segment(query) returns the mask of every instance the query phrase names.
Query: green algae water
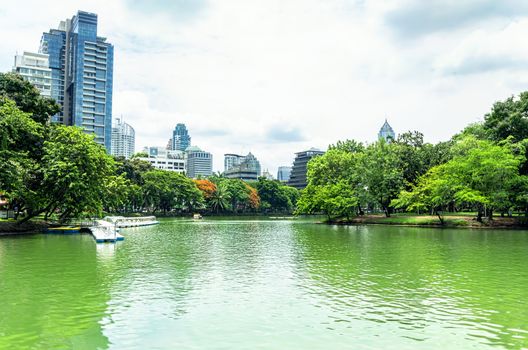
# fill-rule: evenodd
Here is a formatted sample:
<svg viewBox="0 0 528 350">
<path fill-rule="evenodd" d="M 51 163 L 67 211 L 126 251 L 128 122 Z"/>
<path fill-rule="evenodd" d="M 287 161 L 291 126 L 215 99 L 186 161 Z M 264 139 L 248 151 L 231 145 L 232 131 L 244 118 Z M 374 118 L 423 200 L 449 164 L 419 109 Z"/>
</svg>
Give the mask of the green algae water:
<svg viewBox="0 0 528 350">
<path fill-rule="evenodd" d="M 462 230 L 375 226 L 334 227 L 298 221 L 248 220 L 175 220 L 163 220 L 159 226 L 122 230 L 126 240 L 117 244 L 96 245 L 89 235 L 39 235 L 0 239 L 0 349 L 381 349 L 475 349 L 496 348 L 519 349 L 528 347 L 528 231 Z"/>
</svg>

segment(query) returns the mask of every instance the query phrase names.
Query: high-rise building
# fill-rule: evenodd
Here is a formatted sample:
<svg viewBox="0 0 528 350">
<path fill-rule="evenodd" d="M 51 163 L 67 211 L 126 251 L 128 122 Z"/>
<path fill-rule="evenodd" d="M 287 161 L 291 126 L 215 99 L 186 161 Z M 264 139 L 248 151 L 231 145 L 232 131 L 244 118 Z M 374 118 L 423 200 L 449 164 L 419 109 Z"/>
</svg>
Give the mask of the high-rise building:
<svg viewBox="0 0 528 350">
<path fill-rule="evenodd" d="M 172 149 L 175 150 L 185 151 L 191 144 L 191 138 L 188 133 L 188 131 L 185 125 L 186 124 L 178 123 L 175 128 L 173 132 L 172 143 Z"/>
<path fill-rule="evenodd" d="M 208 152 L 202 150 L 196 146 L 190 146 L 185 150 L 187 165 L 187 176 L 191 178 L 196 178 L 200 176 L 204 176 L 204 177 L 212 175 L 212 163 L 213 161 L 212 154 Z"/>
<path fill-rule="evenodd" d="M 51 71 L 49 64 L 48 55 L 28 52 L 25 52 L 21 55 L 16 55 L 14 64 L 13 71 L 21 75 L 26 80 L 33 84 L 40 92 L 42 96 L 51 97 L 51 88 L 52 84 Z"/>
<path fill-rule="evenodd" d="M 324 152 L 315 148 L 310 148 L 309 150 L 301 152 L 296 153 L 296 157 L 293 164 L 289 181 L 288 180 L 288 185 L 294 187 L 298 189 L 304 189 L 307 185 L 307 165 L 310 160 L 314 157 L 324 154 Z"/>
<path fill-rule="evenodd" d="M 224 173 L 227 178 L 235 178 L 245 180 L 257 180 L 261 173 L 261 168 L 260 163 L 254 155 L 250 152 L 248 155 L 244 156 L 233 154 L 225 154 L 224 162 L 224 166 L 225 170 Z"/>
<path fill-rule="evenodd" d="M 49 67 L 51 71 L 51 96 L 61 107 L 61 111 L 56 115 L 51 118 L 53 122 L 61 123 L 71 125 L 70 121 L 64 119 L 65 74 L 66 50 L 66 21 L 61 21 L 58 29 L 52 29 L 48 32 L 43 34 L 41 39 L 39 52 L 48 55 Z"/>
<path fill-rule="evenodd" d="M 395 133 L 394 131 L 387 121 L 387 119 L 385 119 L 385 121 L 378 134 L 378 139 L 383 139 L 388 142 L 394 141 L 395 139 Z"/>
<path fill-rule="evenodd" d="M 83 128 L 85 132 L 95 134 L 95 141 L 105 146 L 107 150 L 111 150 L 113 76 L 114 47 L 103 37 L 97 36 L 97 14 L 79 11 L 72 18 L 61 22 L 58 29 L 51 29 L 41 37 L 40 53 L 49 55 L 49 66 L 51 70 L 52 83 L 51 94 L 62 107 L 61 113 L 55 117 L 54 121 Z"/>
<path fill-rule="evenodd" d="M 291 170 L 292 172 L 292 167 L 286 166 L 279 166 L 277 174 L 277 180 L 284 182 L 288 182 L 290 178 Z"/>
<path fill-rule="evenodd" d="M 117 118 L 115 123 L 112 128 L 111 150 L 111 154 L 115 156 L 121 156 L 127 159 L 131 157 L 135 152 L 135 132 L 132 126 L 122 121 L 121 119 Z"/>
</svg>

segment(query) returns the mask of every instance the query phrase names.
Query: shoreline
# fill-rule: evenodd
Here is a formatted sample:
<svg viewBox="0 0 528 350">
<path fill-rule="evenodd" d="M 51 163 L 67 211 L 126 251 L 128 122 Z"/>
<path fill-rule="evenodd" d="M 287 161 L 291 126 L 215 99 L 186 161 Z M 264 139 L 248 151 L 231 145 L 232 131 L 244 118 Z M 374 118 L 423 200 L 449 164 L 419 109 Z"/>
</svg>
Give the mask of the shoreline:
<svg viewBox="0 0 528 350">
<path fill-rule="evenodd" d="M 486 220 L 483 222 L 479 222 L 472 216 L 448 216 L 444 217 L 444 224 L 440 223 L 439 219 L 435 216 L 420 215 L 396 216 L 387 217 L 380 215 L 370 215 L 368 216 L 358 217 L 348 220 L 342 219 L 332 220 L 321 222 L 330 225 L 380 225 L 393 226 L 412 227 L 433 228 L 492 229 L 528 230 L 528 219 L 524 217 L 495 217 L 492 221 Z"/>
<path fill-rule="evenodd" d="M 32 221 L 19 225 L 13 221 L 8 221 L 6 222 L 0 222 L 0 237 L 4 236 L 8 236 L 29 235 L 42 233 L 50 226 L 46 223 L 41 221 L 32 222 Z"/>
</svg>

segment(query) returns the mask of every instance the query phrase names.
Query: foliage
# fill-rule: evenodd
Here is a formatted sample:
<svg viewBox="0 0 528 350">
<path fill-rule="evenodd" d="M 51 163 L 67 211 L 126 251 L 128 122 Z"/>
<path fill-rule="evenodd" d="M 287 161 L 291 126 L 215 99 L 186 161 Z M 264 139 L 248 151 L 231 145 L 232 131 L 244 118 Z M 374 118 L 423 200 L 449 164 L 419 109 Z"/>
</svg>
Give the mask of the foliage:
<svg viewBox="0 0 528 350">
<path fill-rule="evenodd" d="M 126 159 L 123 157 L 116 157 L 115 160 L 117 165 L 117 169 L 116 171 L 117 175 L 124 175 L 126 179 L 130 180 L 133 183 L 139 185 L 144 185 L 143 175 L 154 168 L 149 162 L 135 158 L 130 159 Z"/>
<path fill-rule="evenodd" d="M 278 211 L 293 211 L 294 208 L 299 197 L 299 193 L 297 189 L 288 186 L 276 180 L 271 180 L 264 177 L 260 177 L 256 185 L 261 202 L 262 208 L 267 211 L 277 212 Z"/>
<path fill-rule="evenodd" d="M 514 154 L 511 143 L 496 144 L 487 140 L 478 140 L 472 136 L 468 136 L 453 146 L 454 157 L 449 162 L 432 168 L 422 177 L 412 191 L 402 192 L 393 205 L 413 211 L 419 209 L 430 209 L 437 213 L 445 208 L 450 204 L 476 206 L 478 210 L 478 220 L 480 220 L 485 210 L 491 219 L 494 210 L 507 211 L 517 202 L 524 202 L 526 198 L 516 195 L 518 190 L 525 188 L 525 177 L 519 174 L 519 166 L 524 157 Z"/>
<path fill-rule="evenodd" d="M 13 73 L 0 73 L 0 98 L 8 98 L 14 101 L 20 110 L 24 112 L 29 113 L 32 119 L 41 124 L 45 124 L 49 122 L 51 116 L 55 115 L 60 111 L 60 107 L 53 99 L 44 97 L 41 96 L 39 90 L 30 83 L 22 78 L 19 74 Z"/>
<path fill-rule="evenodd" d="M 153 213 L 161 209 L 164 213 L 175 210 L 189 212 L 203 207 L 204 203 L 202 192 L 197 188 L 192 180 L 179 173 L 155 169 L 144 174 L 144 185 L 142 186 L 145 206 L 150 208 Z"/>
<path fill-rule="evenodd" d="M 216 190 L 216 186 L 212 181 L 205 179 L 198 179 L 193 181 L 195 182 L 195 183 L 198 188 L 202 193 L 205 199 L 207 200 L 211 198 L 215 192 Z"/>
<path fill-rule="evenodd" d="M 0 192 L 9 198 L 11 202 L 16 201 L 22 191 L 24 191 L 26 184 L 23 180 L 31 177 L 31 171 L 36 165 L 37 160 L 35 156 L 41 155 L 42 141 L 44 130 L 42 126 L 31 119 L 28 113 L 24 113 L 16 106 L 14 101 L 7 99 L 0 99 L 0 162 L 1 166 L 0 177 Z"/>
<path fill-rule="evenodd" d="M 390 216 L 391 209 L 390 206 L 391 201 L 396 198 L 399 193 L 402 189 L 404 184 L 404 176 L 403 165 L 400 158 L 397 153 L 397 143 L 387 143 L 382 139 L 366 148 L 364 155 L 362 173 L 368 196 L 376 202 L 380 206 L 387 216 Z"/>
<path fill-rule="evenodd" d="M 528 138 L 528 91 L 520 93 L 518 100 L 512 96 L 504 101 L 500 101 L 495 103 L 490 113 L 486 114 L 483 128 L 490 139 L 494 141 L 504 140 L 511 136 L 513 142 L 519 142 L 527 138 Z"/>
</svg>

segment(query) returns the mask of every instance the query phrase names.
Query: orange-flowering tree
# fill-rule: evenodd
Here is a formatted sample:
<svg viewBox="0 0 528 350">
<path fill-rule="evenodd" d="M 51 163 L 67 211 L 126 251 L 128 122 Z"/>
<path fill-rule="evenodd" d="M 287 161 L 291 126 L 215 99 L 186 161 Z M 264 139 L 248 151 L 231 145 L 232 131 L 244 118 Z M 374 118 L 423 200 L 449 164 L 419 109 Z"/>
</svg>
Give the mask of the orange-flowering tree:
<svg viewBox="0 0 528 350">
<path fill-rule="evenodd" d="M 194 181 L 197 187 L 200 191 L 202 191 L 203 195 L 206 200 L 210 199 L 216 191 L 217 188 L 215 184 L 209 180 L 205 179 L 198 179 Z"/>
<path fill-rule="evenodd" d="M 248 203 L 250 207 L 251 208 L 257 210 L 260 206 L 260 198 L 258 194 L 258 191 L 253 187 L 247 184 L 245 184 L 246 187 L 249 192 Z"/>
</svg>

